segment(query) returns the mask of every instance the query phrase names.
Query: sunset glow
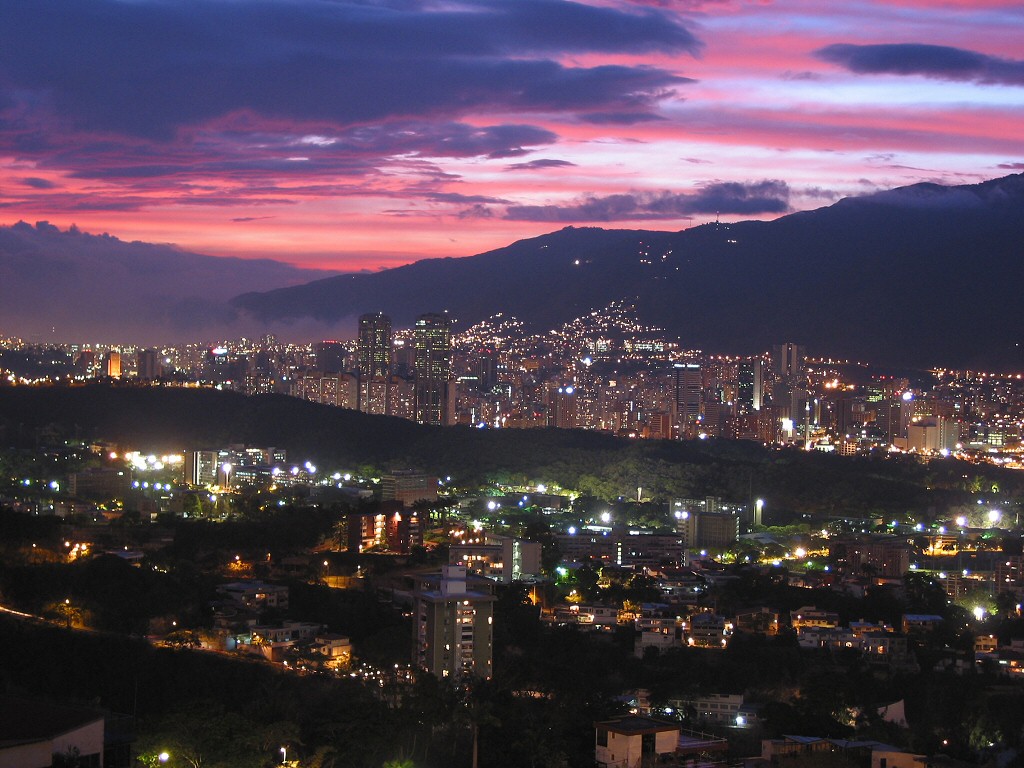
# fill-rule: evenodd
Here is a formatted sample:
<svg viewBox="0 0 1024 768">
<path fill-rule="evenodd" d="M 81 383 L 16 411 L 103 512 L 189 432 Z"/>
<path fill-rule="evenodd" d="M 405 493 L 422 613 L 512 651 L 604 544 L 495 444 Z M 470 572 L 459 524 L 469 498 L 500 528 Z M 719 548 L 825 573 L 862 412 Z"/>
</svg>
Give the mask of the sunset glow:
<svg viewBox="0 0 1024 768">
<path fill-rule="evenodd" d="M 970 183 L 1024 170 L 1024 7 L 1015 2 L 759 2 L 615 1 L 580 3 L 545 0 L 380 3 L 270 0 L 260 3 L 41 0 L 31 3 L 6 2 L 0 38 L 0 224 L 41 221 L 217 255 L 272 258 L 307 267 L 337 270 L 379 269 L 433 256 L 466 256 L 570 224 L 675 230 L 706 221 L 766 218 L 829 204 L 842 197 L 920 181 Z"/>
</svg>

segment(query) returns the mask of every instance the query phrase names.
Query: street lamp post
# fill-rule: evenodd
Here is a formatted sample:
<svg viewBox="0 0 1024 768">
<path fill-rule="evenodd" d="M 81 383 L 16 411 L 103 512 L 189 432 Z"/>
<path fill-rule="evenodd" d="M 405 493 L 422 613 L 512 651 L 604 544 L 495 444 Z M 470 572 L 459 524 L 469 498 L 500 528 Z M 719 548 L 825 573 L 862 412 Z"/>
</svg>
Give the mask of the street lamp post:
<svg viewBox="0 0 1024 768">
<path fill-rule="evenodd" d="M 281 746 L 279 751 L 281 752 L 282 756 L 282 764 L 287 764 L 287 749 L 285 746 Z"/>
</svg>

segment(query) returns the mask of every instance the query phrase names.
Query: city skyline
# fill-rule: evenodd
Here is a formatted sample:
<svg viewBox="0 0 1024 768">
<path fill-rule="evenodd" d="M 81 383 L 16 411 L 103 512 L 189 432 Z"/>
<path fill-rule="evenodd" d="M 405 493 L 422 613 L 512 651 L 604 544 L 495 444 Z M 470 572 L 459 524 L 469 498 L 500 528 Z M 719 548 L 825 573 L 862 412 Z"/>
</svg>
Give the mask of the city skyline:
<svg viewBox="0 0 1024 768">
<path fill-rule="evenodd" d="M 676 229 L 715 219 L 775 218 L 787 212 L 825 206 L 841 197 L 922 181 L 971 183 L 1024 169 L 1020 99 L 1024 65 L 1018 58 L 1024 10 L 1003 0 L 968 3 L 846 2 L 818 9 L 801 2 L 745 3 L 534 2 L 430 4 L 304 2 L 239 6 L 214 1 L 174 7 L 156 3 L 6 3 L 0 41 L 0 224 L 39 220 L 222 256 L 273 258 L 313 269 L 374 270 L 432 256 L 466 256 L 569 224 Z"/>
</svg>

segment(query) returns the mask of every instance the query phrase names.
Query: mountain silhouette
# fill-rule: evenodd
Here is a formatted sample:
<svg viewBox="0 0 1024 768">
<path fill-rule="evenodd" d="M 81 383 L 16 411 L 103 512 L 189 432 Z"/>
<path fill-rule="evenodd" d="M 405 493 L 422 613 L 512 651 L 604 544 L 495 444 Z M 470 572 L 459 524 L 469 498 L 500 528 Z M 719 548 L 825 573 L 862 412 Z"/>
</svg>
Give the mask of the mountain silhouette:
<svg viewBox="0 0 1024 768">
<path fill-rule="evenodd" d="M 422 312 L 448 310 L 460 329 L 500 312 L 513 315 L 539 330 L 556 326 L 619 299 L 635 304 L 640 321 L 664 328 L 688 347 L 723 353 L 755 353 L 785 339 L 806 344 L 810 353 L 907 366 L 1024 368 L 1020 290 L 1024 276 L 1024 173 L 972 185 L 948 186 L 926 183 L 841 200 L 829 207 L 788 215 L 775 220 L 702 225 L 678 232 L 667 232 L 570 227 L 467 258 L 430 259 L 372 274 L 345 275 L 263 293 L 244 294 L 233 299 L 234 306 L 265 321 L 311 317 L 328 323 L 370 311 L 386 311 L 398 325 L 409 324 Z"/>
</svg>

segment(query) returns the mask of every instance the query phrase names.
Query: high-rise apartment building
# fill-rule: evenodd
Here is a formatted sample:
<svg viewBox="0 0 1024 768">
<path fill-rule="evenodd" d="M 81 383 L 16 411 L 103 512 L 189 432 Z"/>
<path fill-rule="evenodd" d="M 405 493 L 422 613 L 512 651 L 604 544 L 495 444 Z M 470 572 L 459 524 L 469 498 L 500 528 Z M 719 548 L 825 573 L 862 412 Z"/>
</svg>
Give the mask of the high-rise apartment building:
<svg viewBox="0 0 1024 768">
<path fill-rule="evenodd" d="M 492 677 L 494 582 L 486 578 L 467 574 L 466 566 L 442 566 L 441 573 L 415 574 L 413 621 L 413 665 L 440 678 L 473 676 L 487 678 Z"/>
<path fill-rule="evenodd" d="M 414 326 L 416 409 L 416 419 L 419 423 L 440 425 L 451 423 L 452 414 L 451 399 L 452 389 L 449 384 L 451 377 L 451 322 L 446 315 L 430 313 L 419 317 Z"/>
</svg>

